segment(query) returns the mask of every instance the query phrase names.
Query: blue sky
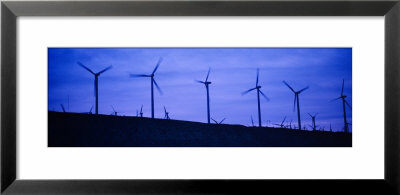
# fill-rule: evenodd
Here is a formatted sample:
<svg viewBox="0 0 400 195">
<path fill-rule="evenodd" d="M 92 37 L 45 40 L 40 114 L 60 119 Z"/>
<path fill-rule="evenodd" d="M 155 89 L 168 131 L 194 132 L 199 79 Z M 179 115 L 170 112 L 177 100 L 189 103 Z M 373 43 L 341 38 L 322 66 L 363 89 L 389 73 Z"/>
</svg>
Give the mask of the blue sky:
<svg viewBox="0 0 400 195">
<path fill-rule="evenodd" d="M 260 69 L 259 85 L 270 101 L 261 98 L 262 121 L 263 125 L 272 126 L 276 123 L 280 123 L 286 115 L 288 121 L 293 120 L 292 125 L 297 125 L 297 112 L 293 112 L 293 105 L 294 95 L 281 81 L 286 80 L 296 91 L 309 85 L 309 89 L 300 94 L 300 105 L 302 125 L 306 125 L 310 130 L 311 119 L 307 113 L 319 113 L 316 119 L 316 124 L 328 130 L 331 123 L 334 131 L 343 131 L 343 115 L 342 104 L 340 100 L 331 102 L 332 99 L 339 97 L 343 78 L 345 82 L 344 94 L 348 96 L 347 100 L 352 106 L 352 48 L 346 48 L 48 48 L 48 73 L 49 85 L 48 98 L 49 110 L 61 111 L 60 103 L 64 105 L 69 112 L 87 112 L 95 102 L 94 91 L 94 76 L 77 64 L 78 60 L 95 72 L 99 71 L 110 65 L 114 67 L 99 77 L 99 114 L 112 114 L 112 106 L 123 115 L 135 116 L 138 109 L 143 105 L 144 116 L 150 117 L 151 113 L 150 94 L 150 78 L 130 78 L 128 74 L 150 74 L 154 68 L 159 58 L 164 58 L 154 77 L 164 93 L 161 95 L 155 90 L 155 118 L 164 118 L 163 105 L 168 109 L 171 119 L 207 122 L 206 97 L 206 90 L 204 85 L 195 82 L 195 80 L 204 80 L 209 68 L 211 68 L 209 79 L 212 83 L 210 87 L 210 103 L 211 117 L 217 120 L 226 119 L 224 123 L 235 124 L 251 125 L 251 115 L 257 125 L 257 98 L 255 90 L 243 96 L 242 92 L 255 86 L 257 68 Z M 349 122 L 351 123 L 351 109 L 346 108 Z"/>
</svg>

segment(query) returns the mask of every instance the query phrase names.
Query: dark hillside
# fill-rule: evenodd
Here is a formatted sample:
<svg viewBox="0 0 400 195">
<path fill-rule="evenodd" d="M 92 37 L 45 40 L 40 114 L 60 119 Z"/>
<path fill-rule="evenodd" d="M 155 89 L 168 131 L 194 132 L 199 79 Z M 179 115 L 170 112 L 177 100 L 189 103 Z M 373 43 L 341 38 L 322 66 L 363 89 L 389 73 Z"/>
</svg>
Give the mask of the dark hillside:
<svg viewBox="0 0 400 195">
<path fill-rule="evenodd" d="M 48 111 L 48 146 L 51 147 L 158 147 L 272 147 L 305 147 L 309 146 L 316 147 L 352 147 L 352 134 L 344 133 L 318 132 L 302 131 L 278 128 L 267 128 L 249 127 L 238 125 L 222 125 L 183 121 L 119 116 L 85 114 L 53 112 Z"/>
</svg>

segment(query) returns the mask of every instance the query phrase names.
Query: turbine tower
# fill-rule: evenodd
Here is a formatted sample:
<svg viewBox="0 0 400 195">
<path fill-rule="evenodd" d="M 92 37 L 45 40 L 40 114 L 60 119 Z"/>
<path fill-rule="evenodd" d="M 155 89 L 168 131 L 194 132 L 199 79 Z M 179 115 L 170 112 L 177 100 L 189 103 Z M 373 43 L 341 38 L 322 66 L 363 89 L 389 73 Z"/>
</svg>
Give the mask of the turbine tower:
<svg viewBox="0 0 400 195">
<path fill-rule="evenodd" d="M 213 82 L 208 81 L 208 79 L 210 72 L 210 68 L 209 68 L 205 81 L 196 80 L 196 82 L 200 83 L 205 85 L 207 94 L 207 121 L 209 125 L 210 123 L 210 107 L 209 92 L 209 85 Z"/>
<path fill-rule="evenodd" d="M 153 88 L 154 84 L 161 95 L 162 95 L 162 92 L 160 88 L 154 78 L 156 72 L 159 66 L 162 61 L 162 57 L 161 59 L 160 57 L 154 69 L 151 74 L 148 75 L 144 74 L 130 74 L 130 77 L 134 78 L 139 77 L 150 77 L 151 81 L 151 109 L 152 113 L 151 114 L 152 118 L 154 118 L 154 92 Z"/>
<path fill-rule="evenodd" d="M 312 114 L 308 113 L 309 115 L 312 119 L 312 128 L 314 132 L 316 129 L 315 119 L 318 114 L 317 112 L 315 115 L 310 115 Z"/>
<path fill-rule="evenodd" d="M 297 102 L 297 106 L 298 122 L 298 129 L 301 130 L 301 120 L 300 113 L 299 98 L 299 94 L 303 92 L 304 91 L 309 88 L 308 86 L 298 91 L 296 91 L 285 81 L 282 82 L 293 92 L 295 96 L 294 101 L 294 106 L 293 111 L 295 110 L 296 104 Z"/>
<path fill-rule="evenodd" d="M 347 102 L 345 98 L 347 97 L 347 96 L 343 94 L 344 88 L 344 80 L 343 78 L 341 93 L 340 97 L 337 98 L 332 100 L 333 101 L 340 99 L 342 99 L 343 112 L 344 118 L 344 132 L 348 133 L 349 132 L 349 128 L 348 127 L 349 123 L 347 122 L 346 111 L 346 104 L 350 109 L 352 108 L 350 104 Z"/>
<path fill-rule="evenodd" d="M 95 99 L 96 97 L 95 104 L 95 114 L 98 114 L 98 77 L 103 73 L 112 68 L 112 66 L 109 66 L 106 68 L 97 73 L 93 72 L 93 71 L 84 65 L 80 62 L 77 62 L 81 67 L 85 69 L 89 72 L 94 75 L 95 79 L 94 85 L 95 93 Z"/>
<path fill-rule="evenodd" d="M 256 83 L 255 87 L 248 90 L 242 93 L 242 95 L 244 95 L 250 92 L 250 91 L 257 90 L 258 110 L 258 117 L 259 127 L 263 126 L 261 124 L 261 116 L 260 99 L 260 93 L 268 102 L 269 100 L 269 98 L 260 90 L 261 86 L 258 85 L 259 77 L 259 69 L 257 69 L 257 72 Z"/>
</svg>

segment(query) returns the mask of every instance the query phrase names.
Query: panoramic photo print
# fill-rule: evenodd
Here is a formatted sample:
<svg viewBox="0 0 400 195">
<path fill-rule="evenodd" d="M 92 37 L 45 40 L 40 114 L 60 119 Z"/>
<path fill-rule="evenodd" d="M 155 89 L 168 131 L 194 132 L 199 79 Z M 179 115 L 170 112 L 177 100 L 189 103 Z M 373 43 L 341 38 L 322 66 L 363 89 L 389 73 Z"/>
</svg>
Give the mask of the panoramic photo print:
<svg viewBox="0 0 400 195">
<path fill-rule="evenodd" d="M 352 147 L 352 48 L 48 48 L 48 147 L 55 147 Z"/>
</svg>

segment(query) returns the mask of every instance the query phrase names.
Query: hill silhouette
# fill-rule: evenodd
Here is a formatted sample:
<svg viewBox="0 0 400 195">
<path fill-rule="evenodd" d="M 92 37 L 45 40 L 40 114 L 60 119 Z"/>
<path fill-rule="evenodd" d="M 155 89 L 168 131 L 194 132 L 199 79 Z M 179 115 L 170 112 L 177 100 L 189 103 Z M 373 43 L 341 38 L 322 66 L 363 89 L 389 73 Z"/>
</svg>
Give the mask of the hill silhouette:
<svg viewBox="0 0 400 195">
<path fill-rule="evenodd" d="M 340 132 L 302 131 L 282 128 L 260 127 L 248 127 L 241 125 L 217 124 L 210 124 L 195 122 L 174 120 L 156 119 L 127 116 L 98 115 L 86 114 L 56 112 L 48 111 L 48 146 L 51 147 L 352 147 L 352 134 Z"/>
</svg>

